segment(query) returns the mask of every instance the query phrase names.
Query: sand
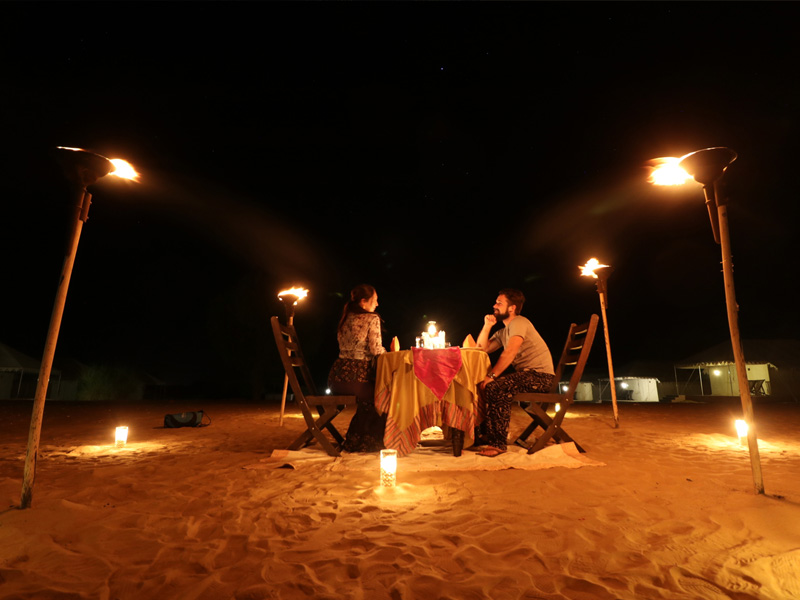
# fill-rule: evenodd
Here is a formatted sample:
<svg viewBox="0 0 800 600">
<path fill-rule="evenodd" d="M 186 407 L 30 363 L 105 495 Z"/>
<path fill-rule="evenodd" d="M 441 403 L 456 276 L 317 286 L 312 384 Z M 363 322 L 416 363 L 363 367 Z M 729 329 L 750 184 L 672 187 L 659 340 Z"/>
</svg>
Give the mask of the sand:
<svg viewBox="0 0 800 600">
<path fill-rule="evenodd" d="M 565 423 L 566 429 L 586 447 L 591 464 L 578 468 L 414 471 L 400 464 L 396 489 L 379 488 L 377 456 L 362 469 L 335 469 L 327 459 L 292 469 L 268 461 L 274 449 L 284 449 L 302 428 L 294 409 L 280 428 L 277 405 L 213 401 L 131 405 L 112 403 L 47 403 L 32 509 L 18 509 L 31 403 L 8 401 L 0 403 L 0 599 L 259 599 L 263 598 L 434 599 L 789 599 L 800 595 L 800 405 L 768 404 L 756 406 L 765 495 L 755 495 L 748 451 L 738 445 L 732 423 L 742 410 L 733 404 L 621 404 L 619 429 L 614 429 L 610 405 L 579 405 Z M 164 413 L 206 409 L 213 424 L 200 429 L 162 429 Z M 130 426 L 129 444 L 121 450 L 113 447 L 113 428 L 120 423 Z M 524 425 L 525 415 L 516 413 L 513 427 Z"/>
</svg>

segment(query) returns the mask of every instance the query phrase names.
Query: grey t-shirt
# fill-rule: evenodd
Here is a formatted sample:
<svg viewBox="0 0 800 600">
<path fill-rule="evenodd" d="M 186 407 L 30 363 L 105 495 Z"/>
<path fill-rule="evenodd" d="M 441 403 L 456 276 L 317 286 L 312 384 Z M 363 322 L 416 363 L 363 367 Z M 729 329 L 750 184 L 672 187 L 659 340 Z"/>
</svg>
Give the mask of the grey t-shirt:
<svg viewBox="0 0 800 600">
<path fill-rule="evenodd" d="M 505 348 L 510 337 L 515 336 L 523 337 L 523 341 L 517 354 L 512 363 L 515 370 L 520 371 L 526 369 L 532 369 L 538 372 L 554 374 L 554 368 L 551 354 L 545 342 L 529 320 L 523 316 L 517 316 L 501 329 L 493 334 L 489 341 L 496 340 Z"/>
</svg>

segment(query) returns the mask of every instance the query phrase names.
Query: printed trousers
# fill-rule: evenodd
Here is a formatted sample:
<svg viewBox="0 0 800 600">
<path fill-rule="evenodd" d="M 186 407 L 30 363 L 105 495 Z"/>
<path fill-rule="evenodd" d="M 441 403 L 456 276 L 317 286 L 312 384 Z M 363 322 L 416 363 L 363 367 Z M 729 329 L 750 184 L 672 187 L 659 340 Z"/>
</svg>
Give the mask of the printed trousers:
<svg viewBox="0 0 800 600">
<path fill-rule="evenodd" d="M 505 375 L 486 385 L 483 390 L 484 412 L 484 419 L 479 429 L 480 435 L 489 446 L 506 450 L 512 399 L 517 393 L 540 392 L 546 392 L 550 390 L 555 375 L 530 370 L 526 370 Z"/>
</svg>

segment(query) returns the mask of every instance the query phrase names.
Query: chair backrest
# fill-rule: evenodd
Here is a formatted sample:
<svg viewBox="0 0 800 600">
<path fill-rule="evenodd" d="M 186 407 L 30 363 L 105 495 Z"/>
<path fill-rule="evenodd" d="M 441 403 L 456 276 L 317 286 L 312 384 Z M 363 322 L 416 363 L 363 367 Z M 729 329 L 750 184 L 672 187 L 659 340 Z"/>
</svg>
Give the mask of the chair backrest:
<svg viewBox="0 0 800 600">
<path fill-rule="evenodd" d="M 598 315 L 592 314 L 588 322 L 581 324 L 571 324 L 565 345 L 559 361 L 556 367 L 554 381 L 550 391 L 564 395 L 571 401 L 573 400 L 591 349 L 599 321 Z M 561 380 L 570 372 L 570 377 L 567 390 L 559 389 Z"/>
<path fill-rule="evenodd" d="M 284 325 L 280 323 L 277 316 L 272 316 L 271 321 L 273 332 L 280 357 L 292 391 L 297 399 L 307 396 L 317 396 L 317 389 L 311 377 L 310 371 L 304 357 L 294 325 Z"/>
</svg>

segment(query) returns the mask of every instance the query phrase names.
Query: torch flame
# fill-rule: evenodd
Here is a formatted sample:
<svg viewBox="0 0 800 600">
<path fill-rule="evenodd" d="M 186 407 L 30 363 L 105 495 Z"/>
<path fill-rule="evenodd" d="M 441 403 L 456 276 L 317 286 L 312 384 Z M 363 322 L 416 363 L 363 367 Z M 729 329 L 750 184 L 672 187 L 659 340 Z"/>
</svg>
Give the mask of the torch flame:
<svg viewBox="0 0 800 600">
<path fill-rule="evenodd" d="M 599 278 L 594 271 L 600 268 L 606 268 L 610 266 L 608 265 L 600 264 L 596 258 L 590 258 L 584 266 L 580 266 L 577 268 L 581 269 L 581 276 L 590 276 L 596 279 Z"/>
<path fill-rule="evenodd" d="M 688 180 L 693 178 L 679 164 L 682 158 L 668 157 L 662 157 L 649 161 L 649 165 L 651 172 L 648 181 L 655 185 L 667 186 L 682 185 Z"/>
<path fill-rule="evenodd" d="M 296 299 L 292 305 L 296 305 L 298 300 L 302 299 L 306 297 L 308 293 L 308 289 L 292 287 L 291 289 L 284 290 L 278 293 L 278 297 L 282 299 L 283 296 L 295 296 Z"/>
<path fill-rule="evenodd" d="M 120 178 L 138 182 L 139 174 L 130 163 L 122 159 L 110 159 L 110 161 L 114 166 L 114 170 L 109 173 L 109 174 Z"/>
</svg>

